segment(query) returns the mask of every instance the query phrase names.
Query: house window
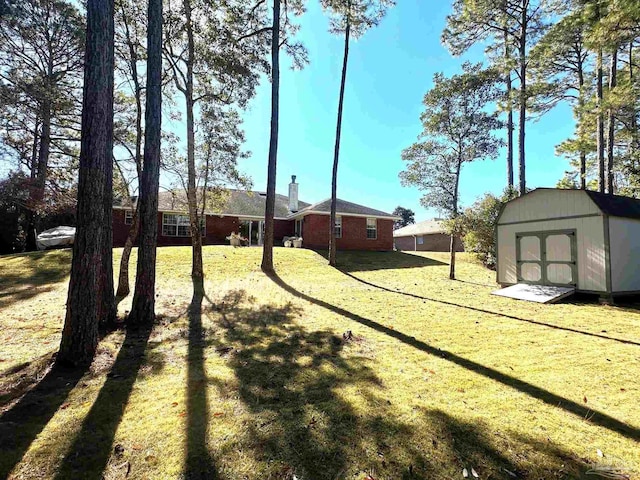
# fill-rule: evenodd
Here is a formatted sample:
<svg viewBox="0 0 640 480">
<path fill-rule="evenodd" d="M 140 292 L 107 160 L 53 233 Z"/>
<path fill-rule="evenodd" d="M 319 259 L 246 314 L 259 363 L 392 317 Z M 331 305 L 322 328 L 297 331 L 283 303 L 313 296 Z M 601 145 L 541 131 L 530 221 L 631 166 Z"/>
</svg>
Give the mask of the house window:
<svg viewBox="0 0 640 480">
<path fill-rule="evenodd" d="M 335 237 L 338 238 L 342 238 L 342 217 L 340 216 L 336 216 L 335 221 L 334 227 Z"/>
<path fill-rule="evenodd" d="M 295 236 L 300 237 L 302 237 L 303 227 L 303 220 L 301 219 L 295 221 Z"/>
<path fill-rule="evenodd" d="M 126 210 L 125 213 L 125 219 L 124 221 L 125 225 L 132 225 L 133 223 L 133 211 L 129 210 Z"/>
<path fill-rule="evenodd" d="M 366 221 L 367 235 L 367 239 L 377 239 L 377 219 L 373 218 L 367 218 Z"/>
<path fill-rule="evenodd" d="M 423 245 L 424 243 L 424 237 L 422 236 L 418 236 L 417 239 L 417 244 L 419 245 Z"/>
<path fill-rule="evenodd" d="M 190 221 L 188 215 L 171 214 L 163 213 L 162 236 L 186 237 L 190 237 Z M 201 232 L 202 236 L 206 236 L 205 218 L 200 219 Z"/>
</svg>

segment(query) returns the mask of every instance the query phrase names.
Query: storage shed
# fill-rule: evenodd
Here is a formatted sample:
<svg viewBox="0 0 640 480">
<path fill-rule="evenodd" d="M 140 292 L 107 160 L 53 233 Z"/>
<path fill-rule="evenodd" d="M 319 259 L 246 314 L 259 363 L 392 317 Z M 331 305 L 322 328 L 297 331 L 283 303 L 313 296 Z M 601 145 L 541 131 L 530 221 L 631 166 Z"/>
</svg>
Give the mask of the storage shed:
<svg viewBox="0 0 640 480">
<path fill-rule="evenodd" d="M 640 200 L 632 198 L 582 190 L 547 189 L 540 188 L 511 201 L 504 205 L 497 219 L 497 282 L 504 286 L 522 283 L 541 285 L 574 286 L 578 291 L 610 296 L 640 293 Z"/>
</svg>

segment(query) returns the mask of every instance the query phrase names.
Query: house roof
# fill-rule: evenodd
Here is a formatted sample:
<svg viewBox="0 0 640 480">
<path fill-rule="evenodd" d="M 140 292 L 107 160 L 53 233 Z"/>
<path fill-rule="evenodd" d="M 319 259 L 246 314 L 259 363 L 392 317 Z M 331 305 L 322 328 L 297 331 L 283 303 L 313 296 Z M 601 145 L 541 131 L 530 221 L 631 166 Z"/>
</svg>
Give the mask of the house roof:
<svg viewBox="0 0 640 480">
<path fill-rule="evenodd" d="M 420 235 L 446 233 L 446 230 L 443 225 L 442 221 L 435 219 L 424 221 L 403 227 L 394 231 L 393 234 L 394 237 L 400 237 Z"/>
<path fill-rule="evenodd" d="M 400 218 L 391 214 L 378 210 L 361 205 L 346 201 L 341 199 L 337 199 L 336 206 L 336 210 L 337 214 L 366 216 L 387 218 L 396 220 L 394 219 Z M 305 215 L 311 213 L 330 213 L 331 205 L 331 199 L 327 199 L 301 209 L 295 213 L 295 216 Z"/>
<path fill-rule="evenodd" d="M 227 195 L 223 194 L 220 199 L 220 207 L 206 211 L 207 214 L 230 215 L 264 217 L 266 202 L 266 192 L 259 192 L 230 189 L 226 191 Z M 183 189 L 172 190 L 159 192 L 158 201 L 158 211 L 182 212 L 186 212 L 188 208 L 186 193 Z M 275 205 L 275 217 L 280 218 L 285 218 L 290 215 L 288 208 L 288 197 L 283 195 L 276 194 Z M 114 206 L 125 208 L 130 207 L 123 198 L 114 199 Z M 299 207 L 304 208 L 310 205 L 310 203 L 299 201 Z M 137 197 L 132 197 L 134 205 L 137 201 Z"/>
<path fill-rule="evenodd" d="M 205 213 L 212 214 L 236 216 L 264 217 L 266 202 L 266 193 L 229 189 L 222 196 L 220 200 L 221 207 Z M 330 213 L 330 198 L 312 205 L 306 202 L 299 201 L 299 210 L 291 213 L 288 208 L 288 196 L 276 194 L 275 205 L 275 218 L 292 218 L 311 213 Z M 182 189 L 159 192 L 158 205 L 158 210 L 168 212 L 187 212 L 187 203 L 186 192 Z M 337 214 L 352 215 L 357 215 L 395 219 L 396 217 L 385 212 L 350 202 L 337 199 Z M 124 198 L 114 199 L 114 207 L 126 208 L 130 206 Z M 132 197 L 132 201 L 135 205 L 138 197 Z"/>
<path fill-rule="evenodd" d="M 599 192 L 586 190 L 587 194 L 604 214 L 612 216 L 640 219 L 640 200 L 635 198 L 623 196 L 604 194 Z"/>
</svg>

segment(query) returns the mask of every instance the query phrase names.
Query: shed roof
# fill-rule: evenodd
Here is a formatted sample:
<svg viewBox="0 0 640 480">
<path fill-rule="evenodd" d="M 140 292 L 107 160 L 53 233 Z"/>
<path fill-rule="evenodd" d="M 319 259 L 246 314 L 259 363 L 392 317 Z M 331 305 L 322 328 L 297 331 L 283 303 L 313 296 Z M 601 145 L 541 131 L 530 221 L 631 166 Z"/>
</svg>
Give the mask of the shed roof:
<svg viewBox="0 0 640 480">
<path fill-rule="evenodd" d="M 403 227 L 394 231 L 393 236 L 396 237 L 400 237 L 420 235 L 446 233 L 442 220 L 433 219 L 420 222 Z"/>
<path fill-rule="evenodd" d="M 621 217 L 640 219 L 640 199 L 625 196 L 604 194 L 599 192 L 586 190 L 586 192 L 602 212 L 607 215 Z"/>
<path fill-rule="evenodd" d="M 563 193 L 570 195 L 583 194 L 589 197 L 592 201 L 595 208 L 605 215 L 627 218 L 640 219 L 640 199 L 618 195 L 612 195 L 590 190 L 562 189 L 554 188 L 541 187 L 530 191 L 523 195 L 503 204 L 502 208 L 498 217 L 498 223 L 501 224 L 502 215 L 506 207 L 512 204 L 517 203 L 528 198 L 529 196 L 546 192 Z M 537 220 L 544 220 L 544 218 L 540 218 Z"/>
</svg>

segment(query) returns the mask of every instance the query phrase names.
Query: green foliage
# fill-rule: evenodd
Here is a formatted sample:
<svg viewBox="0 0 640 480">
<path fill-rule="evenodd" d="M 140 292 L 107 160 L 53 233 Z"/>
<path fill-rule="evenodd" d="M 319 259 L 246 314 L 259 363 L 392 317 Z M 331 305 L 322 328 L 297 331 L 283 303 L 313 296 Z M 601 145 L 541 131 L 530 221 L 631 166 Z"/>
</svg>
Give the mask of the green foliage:
<svg viewBox="0 0 640 480">
<path fill-rule="evenodd" d="M 348 20 L 350 27 L 350 36 L 356 39 L 360 37 L 369 29 L 377 26 L 384 17 L 387 10 L 396 4 L 396 0 L 321 0 L 321 7 L 330 14 L 330 29 L 331 33 L 338 34 L 344 33 Z"/>
<path fill-rule="evenodd" d="M 531 108 L 538 113 L 544 113 L 562 101 L 569 101 L 575 106 L 592 87 L 593 78 L 587 74 L 589 58 L 589 53 L 585 45 L 585 39 L 587 25 L 579 11 L 572 11 L 552 25 L 530 52 L 530 70 L 533 79 L 531 97 Z"/>
<path fill-rule="evenodd" d="M 23 251 L 26 237 L 26 228 L 25 207 L 28 202 L 28 189 L 29 179 L 24 174 L 17 172 L 11 172 L 6 179 L 0 180 L 0 254 L 19 252 Z"/>
<path fill-rule="evenodd" d="M 434 208 L 454 219 L 458 213 L 458 188 L 460 172 L 463 164 L 478 160 L 496 158 L 503 142 L 494 135 L 493 131 L 502 127 L 497 112 L 489 113 L 486 107 L 499 99 L 500 93 L 495 85 L 493 72 L 482 69 L 480 64 L 464 63 L 463 73 L 447 78 L 441 73 L 434 75 L 434 87 L 426 94 L 423 102 L 425 110 L 421 117 L 423 132 L 418 139 L 422 140 L 403 151 L 402 158 L 409 164 L 400 175 L 401 183 L 406 186 L 416 186 L 424 192 L 421 202 L 422 206 Z"/>
<path fill-rule="evenodd" d="M 410 209 L 405 208 L 401 206 L 397 206 L 393 211 L 393 215 L 401 217 L 401 219 L 394 222 L 394 230 L 404 227 L 411 224 L 415 224 L 415 213 Z"/>
<path fill-rule="evenodd" d="M 12 169 L 24 169 L 34 176 L 38 174 L 37 152 L 43 128 L 42 116 L 44 110 L 51 110 L 51 147 L 47 164 L 49 171 L 42 174 L 47 177 L 47 195 L 53 195 L 74 176 L 74 160 L 78 154 L 78 133 L 80 117 L 81 89 L 84 54 L 84 18 L 74 3 L 61 0 L 25 0 L 5 2 L 9 8 L 0 19 L 0 142 L 6 155 L 4 159 Z M 55 171 L 53 177 L 46 174 Z"/>
<path fill-rule="evenodd" d="M 470 207 L 466 209 L 460 217 L 458 224 L 459 231 L 463 236 L 463 240 L 465 251 L 473 254 L 487 267 L 494 269 L 496 260 L 495 241 L 495 229 L 497 224 L 497 220 L 503 205 L 507 202 L 517 197 L 519 193 L 514 189 L 507 189 L 500 197 L 490 193 L 486 193 L 481 197 Z"/>
</svg>

